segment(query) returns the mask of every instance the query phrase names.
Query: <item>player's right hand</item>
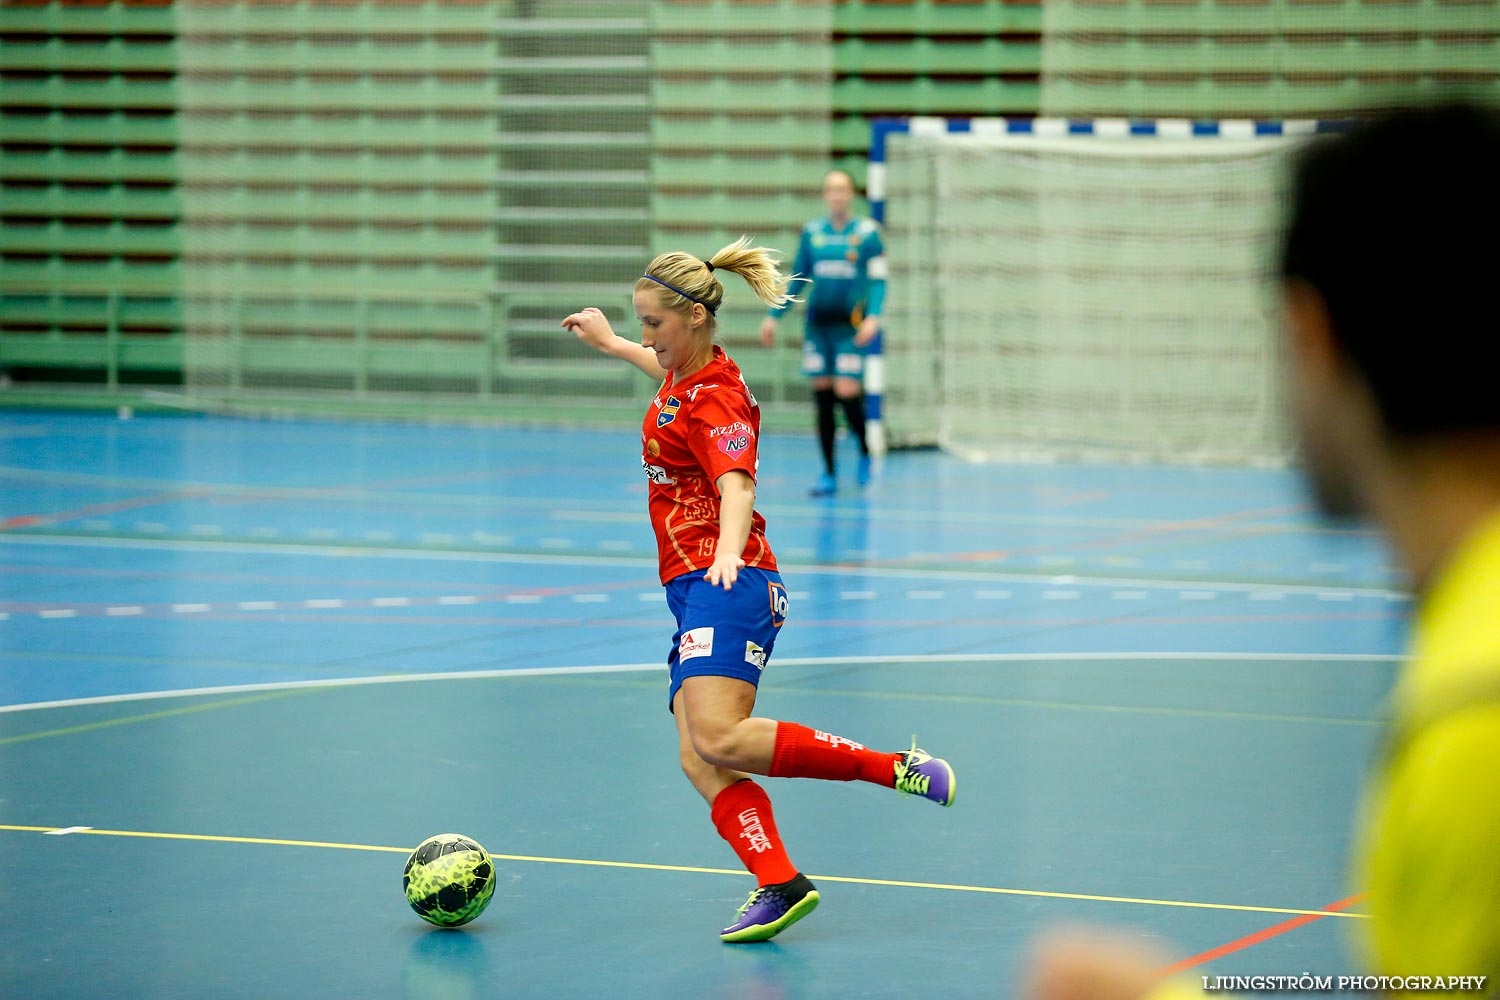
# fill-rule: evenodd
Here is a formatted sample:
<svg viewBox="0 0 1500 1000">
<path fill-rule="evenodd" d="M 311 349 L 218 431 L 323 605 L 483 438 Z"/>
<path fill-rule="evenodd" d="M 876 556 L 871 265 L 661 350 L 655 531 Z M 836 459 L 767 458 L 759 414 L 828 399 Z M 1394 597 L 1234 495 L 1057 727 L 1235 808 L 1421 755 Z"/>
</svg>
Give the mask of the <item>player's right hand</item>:
<svg viewBox="0 0 1500 1000">
<path fill-rule="evenodd" d="M 574 332 L 580 341 L 599 350 L 605 350 L 607 344 L 616 336 L 609 322 L 600 309 L 589 307 L 568 316 L 562 321 L 561 326 Z"/>
<path fill-rule="evenodd" d="M 760 330 L 760 335 L 763 346 L 769 348 L 774 345 L 777 322 L 774 318 L 768 316 L 762 319 Z"/>
</svg>

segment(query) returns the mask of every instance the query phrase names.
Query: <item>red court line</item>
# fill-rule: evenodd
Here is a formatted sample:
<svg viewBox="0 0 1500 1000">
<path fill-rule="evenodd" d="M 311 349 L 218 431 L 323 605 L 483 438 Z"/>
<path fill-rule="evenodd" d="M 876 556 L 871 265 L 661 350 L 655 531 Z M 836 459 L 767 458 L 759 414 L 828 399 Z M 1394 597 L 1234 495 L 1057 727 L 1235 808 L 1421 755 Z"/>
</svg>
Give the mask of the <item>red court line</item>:
<svg viewBox="0 0 1500 1000">
<path fill-rule="evenodd" d="M 1181 960 L 1161 970 L 1163 977 L 1175 975 L 1219 958 L 1248 948 L 1262 942 L 1325 918 L 1318 915 L 1299 915 L 1280 923 L 1198 954 Z M 1359 893 L 1320 908 L 1330 914 L 1340 912 L 1361 902 L 1365 897 L 1366 893 Z"/>
<path fill-rule="evenodd" d="M 13 516 L 0 521 L 0 531 L 46 524 L 51 524 L 93 515 L 112 513 L 156 505 L 174 500 L 201 496 L 199 492 L 192 490 L 179 490 L 139 497 L 89 505 L 55 513 Z"/>
</svg>

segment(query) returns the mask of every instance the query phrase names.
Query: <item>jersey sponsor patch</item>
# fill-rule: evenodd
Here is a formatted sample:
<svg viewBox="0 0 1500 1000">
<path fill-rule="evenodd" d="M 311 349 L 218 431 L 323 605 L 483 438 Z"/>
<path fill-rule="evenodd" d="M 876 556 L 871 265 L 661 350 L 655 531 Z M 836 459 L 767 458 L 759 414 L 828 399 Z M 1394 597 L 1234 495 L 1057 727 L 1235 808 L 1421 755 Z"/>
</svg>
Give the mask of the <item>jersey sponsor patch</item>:
<svg viewBox="0 0 1500 1000">
<path fill-rule="evenodd" d="M 661 449 L 659 442 L 653 438 L 647 441 L 646 446 L 647 455 L 652 458 L 657 458 L 660 454 Z"/>
<path fill-rule="evenodd" d="M 722 453 L 731 458 L 737 458 L 741 455 L 751 446 L 752 436 L 747 431 L 721 437 L 716 442 L 718 448 Z"/>
<path fill-rule="evenodd" d="M 680 401 L 674 396 L 669 396 L 662 404 L 657 417 L 657 428 L 663 427 L 674 421 L 680 408 Z"/>
<path fill-rule="evenodd" d="M 767 656 L 765 649 L 752 641 L 746 640 L 746 646 L 745 661 L 750 664 L 761 670 L 765 669 Z"/>
<path fill-rule="evenodd" d="M 691 630 L 681 636 L 679 647 L 679 660 L 684 660 L 711 655 L 713 651 L 714 627 L 705 627 Z"/>
<path fill-rule="evenodd" d="M 643 469 L 649 481 L 658 485 L 672 485 L 677 481 L 669 475 L 666 469 L 660 466 L 651 465 L 644 457 L 642 463 Z"/>
<path fill-rule="evenodd" d="M 779 629 L 785 622 L 789 609 L 789 598 L 784 586 L 780 583 L 768 582 L 772 626 Z"/>
<path fill-rule="evenodd" d="M 859 276 L 855 262 L 848 259 L 823 259 L 815 262 L 813 266 L 813 278 L 852 280 Z"/>
</svg>

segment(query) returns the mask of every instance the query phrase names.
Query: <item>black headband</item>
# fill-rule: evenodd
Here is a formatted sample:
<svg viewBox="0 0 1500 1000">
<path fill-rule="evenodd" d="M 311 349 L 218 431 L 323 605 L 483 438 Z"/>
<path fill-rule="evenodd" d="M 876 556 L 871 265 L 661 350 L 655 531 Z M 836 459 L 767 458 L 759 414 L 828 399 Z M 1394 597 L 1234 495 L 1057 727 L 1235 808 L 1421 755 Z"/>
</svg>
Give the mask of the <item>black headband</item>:
<svg viewBox="0 0 1500 1000">
<path fill-rule="evenodd" d="M 717 307 L 661 279 L 649 274 L 643 274 L 642 277 L 658 284 L 693 302 L 703 305 L 711 315 L 716 313 Z"/>
</svg>

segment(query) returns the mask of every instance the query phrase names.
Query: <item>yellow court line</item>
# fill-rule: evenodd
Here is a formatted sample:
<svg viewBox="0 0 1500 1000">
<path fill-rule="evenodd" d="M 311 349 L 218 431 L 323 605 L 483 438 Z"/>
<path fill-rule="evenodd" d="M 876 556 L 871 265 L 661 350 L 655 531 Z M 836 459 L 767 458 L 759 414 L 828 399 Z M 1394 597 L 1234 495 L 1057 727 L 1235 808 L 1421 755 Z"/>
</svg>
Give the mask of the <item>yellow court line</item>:
<svg viewBox="0 0 1500 1000">
<path fill-rule="evenodd" d="M 1051 891 L 810 874 L 812 880 L 853 884 L 1114 903 L 1357 919 L 1368 919 L 1368 914 L 1340 911 L 1315 910 L 1059 892 Z M 87 835 L 319 848 L 407 854 L 412 848 L 279 839 L 96 829 L 72 831 L 69 835 Z M 491 858 L 507 861 L 660 871 L 745 876 L 743 870 L 601 860 L 514 855 L 492 853 Z M 47 833 L 60 827 L 0 825 L 0 831 Z"/>
</svg>

